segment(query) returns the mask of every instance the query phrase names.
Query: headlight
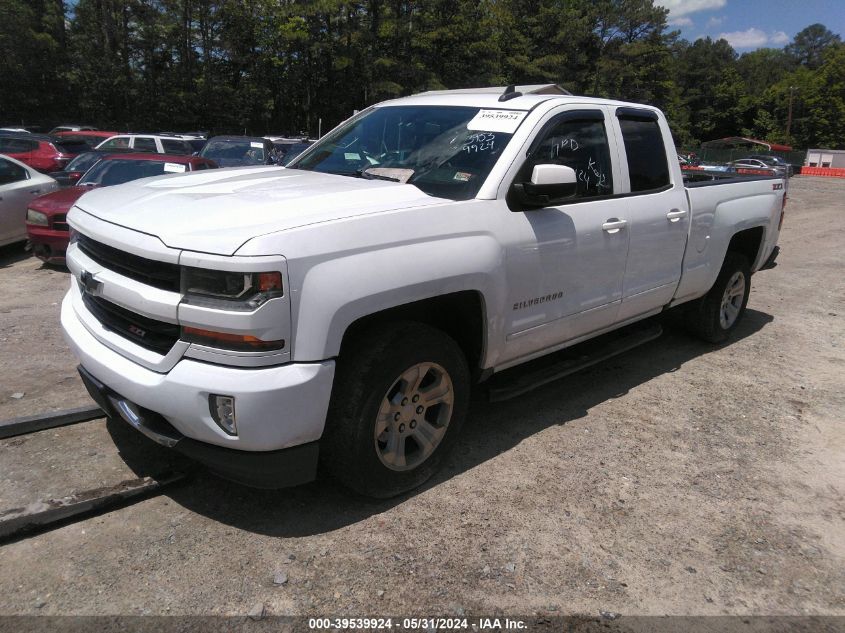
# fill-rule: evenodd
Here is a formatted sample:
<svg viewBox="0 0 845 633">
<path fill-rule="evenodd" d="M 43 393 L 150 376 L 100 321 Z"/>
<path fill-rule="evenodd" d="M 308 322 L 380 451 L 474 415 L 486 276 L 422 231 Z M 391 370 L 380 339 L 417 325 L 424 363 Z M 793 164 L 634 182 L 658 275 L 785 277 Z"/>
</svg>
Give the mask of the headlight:
<svg viewBox="0 0 845 633">
<path fill-rule="evenodd" d="M 182 290 L 189 302 L 191 297 L 203 297 L 213 300 L 220 300 L 244 303 L 250 309 L 256 308 L 269 299 L 283 295 L 282 279 L 281 273 L 276 271 L 252 273 L 221 271 L 188 267 L 182 267 Z"/>
<path fill-rule="evenodd" d="M 26 222 L 29 224 L 40 226 L 48 226 L 48 220 L 47 215 L 41 212 L 29 208 L 27 209 Z"/>
</svg>

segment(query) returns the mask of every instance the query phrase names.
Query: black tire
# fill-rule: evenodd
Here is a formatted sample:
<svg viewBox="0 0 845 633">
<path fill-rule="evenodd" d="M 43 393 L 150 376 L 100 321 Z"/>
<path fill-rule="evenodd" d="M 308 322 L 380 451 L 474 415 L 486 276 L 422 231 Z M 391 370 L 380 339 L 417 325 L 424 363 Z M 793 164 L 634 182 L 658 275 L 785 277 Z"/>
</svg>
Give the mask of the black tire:
<svg viewBox="0 0 845 633">
<path fill-rule="evenodd" d="M 728 252 L 726 256 L 721 270 L 713 286 L 705 296 L 691 303 L 686 312 L 686 320 L 688 327 L 692 333 L 710 343 L 721 343 L 727 340 L 743 318 L 750 293 L 751 283 L 751 275 L 749 262 L 743 255 L 733 252 Z M 726 328 L 721 318 L 722 302 L 728 286 L 738 273 L 744 281 L 744 288 L 738 314 Z"/>
<path fill-rule="evenodd" d="M 470 376 L 466 359 L 457 343 L 443 332 L 425 324 L 413 322 L 398 322 L 379 326 L 355 335 L 357 339 L 353 344 L 346 346 L 338 360 L 326 427 L 321 443 L 321 468 L 344 485 L 363 495 L 378 498 L 388 498 L 410 490 L 424 483 L 437 471 L 455 443 L 467 412 L 469 402 Z M 446 430 L 430 454 L 414 467 L 412 458 L 405 465 L 409 470 L 394 470 L 385 464 L 379 438 L 376 434 L 377 419 L 392 390 L 404 392 L 399 386 L 402 374 L 421 363 L 434 363 L 432 377 L 442 378 L 442 369 L 452 382 L 451 413 L 444 425 L 439 417 L 434 424 Z M 403 453 L 408 448 L 422 452 L 411 454 L 420 460 L 425 453 L 424 448 L 408 435 L 403 442 Z M 383 432 L 397 434 L 399 426 L 397 422 Z M 410 434 L 410 421 L 402 417 L 407 422 L 406 433 Z M 403 408 L 402 416 L 415 414 Z M 431 413 L 439 413 L 434 405 Z M 421 417 L 429 416 L 427 409 Z"/>
</svg>

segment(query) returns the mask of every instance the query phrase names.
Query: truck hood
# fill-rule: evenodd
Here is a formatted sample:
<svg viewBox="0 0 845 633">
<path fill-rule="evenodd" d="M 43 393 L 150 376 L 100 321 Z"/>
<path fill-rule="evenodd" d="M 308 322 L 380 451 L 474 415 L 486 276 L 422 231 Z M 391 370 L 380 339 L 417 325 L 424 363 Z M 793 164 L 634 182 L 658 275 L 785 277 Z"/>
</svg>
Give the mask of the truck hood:
<svg viewBox="0 0 845 633">
<path fill-rule="evenodd" d="M 190 174 L 154 177 L 90 191 L 77 203 L 77 207 L 102 220 L 157 237 L 170 247 L 232 256 L 246 241 L 257 236 L 310 224 L 385 211 L 436 204 L 444 200 L 427 195 L 413 185 L 266 166 L 204 171 Z"/>
</svg>

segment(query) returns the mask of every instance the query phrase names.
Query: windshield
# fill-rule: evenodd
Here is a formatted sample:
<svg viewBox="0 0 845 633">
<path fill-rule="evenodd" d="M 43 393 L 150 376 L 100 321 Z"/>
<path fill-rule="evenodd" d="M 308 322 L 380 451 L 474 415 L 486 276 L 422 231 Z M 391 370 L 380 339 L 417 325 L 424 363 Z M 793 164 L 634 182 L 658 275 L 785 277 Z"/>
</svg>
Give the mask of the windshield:
<svg viewBox="0 0 845 633">
<path fill-rule="evenodd" d="M 111 186 L 142 178 L 156 176 L 168 173 L 182 173 L 187 171 L 187 165 L 162 161 L 130 159 L 114 159 L 112 160 L 103 160 L 96 164 L 83 176 L 78 185 L 88 185 Z"/>
<path fill-rule="evenodd" d="M 478 108 L 447 106 L 385 106 L 375 108 L 330 133 L 302 158 L 294 160 L 288 168 L 308 170 L 357 177 L 393 180 L 414 185 L 429 195 L 463 201 L 475 196 L 524 115 L 521 111 L 482 111 Z M 490 112 L 501 113 L 502 118 L 511 120 L 504 124 L 501 120 L 486 124 Z M 506 128 L 509 132 L 493 131 Z"/>
<path fill-rule="evenodd" d="M 265 158 L 264 145 L 262 141 L 254 141 L 249 139 L 227 140 L 212 140 L 208 141 L 200 152 L 200 156 L 213 160 L 221 167 L 264 164 Z"/>
<path fill-rule="evenodd" d="M 298 143 L 284 146 L 280 150 L 282 157 L 278 163 L 285 166 L 290 163 L 312 144 L 309 143 Z"/>
<path fill-rule="evenodd" d="M 69 172 L 85 172 L 102 157 L 102 154 L 94 152 L 87 152 L 79 155 L 72 159 L 69 164 L 65 167 L 64 171 Z"/>
</svg>

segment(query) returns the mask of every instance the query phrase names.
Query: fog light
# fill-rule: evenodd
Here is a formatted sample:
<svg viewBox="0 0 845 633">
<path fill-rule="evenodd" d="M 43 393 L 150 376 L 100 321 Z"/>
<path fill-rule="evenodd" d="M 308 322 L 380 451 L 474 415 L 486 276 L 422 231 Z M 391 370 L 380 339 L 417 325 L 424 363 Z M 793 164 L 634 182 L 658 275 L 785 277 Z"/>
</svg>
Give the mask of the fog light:
<svg viewBox="0 0 845 633">
<path fill-rule="evenodd" d="M 235 407 L 235 398 L 231 396 L 211 394 L 209 400 L 210 413 L 215 421 L 227 434 L 235 436 L 237 435 Z"/>
</svg>

